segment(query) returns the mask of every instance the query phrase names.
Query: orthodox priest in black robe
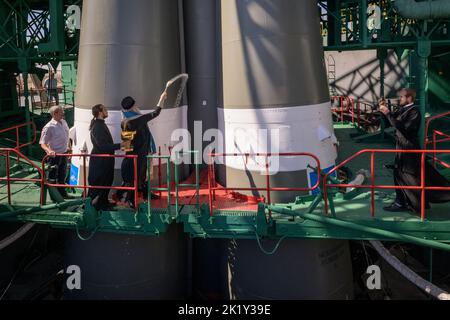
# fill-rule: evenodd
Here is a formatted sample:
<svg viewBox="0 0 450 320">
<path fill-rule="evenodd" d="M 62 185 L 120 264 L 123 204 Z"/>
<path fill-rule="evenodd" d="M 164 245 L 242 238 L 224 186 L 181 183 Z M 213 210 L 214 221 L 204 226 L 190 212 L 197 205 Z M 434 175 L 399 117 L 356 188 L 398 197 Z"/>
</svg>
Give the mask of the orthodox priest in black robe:
<svg viewBox="0 0 450 320">
<path fill-rule="evenodd" d="M 380 111 L 385 115 L 386 119 L 396 130 L 395 137 L 397 150 L 421 150 L 418 133 L 421 123 L 421 114 L 419 109 L 414 103 L 416 95 L 414 89 L 403 89 L 400 93 L 400 107 L 397 111 L 392 112 L 388 109 L 383 99 L 380 103 Z M 397 153 L 395 158 L 394 171 L 394 182 L 396 186 L 421 186 L 421 154 L 417 153 Z M 417 213 L 421 212 L 421 190 L 396 189 L 396 200 L 389 206 L 383 208 L 387 211 L 408 211 L 412 210 Z M 425 186 L 449 187 L 450 183 L 425 159 Z M 444 190 L 434 191 L 426 191 L 425 202 L 425 208 L 430 208 L 429 203 L 437 203 L 450 201 L 450 191 Z"/>
<path fill-rule="evenodd" d="M 91 154 L 95 154 L 114 155 L 115 151 L 120 149 L 122 145 L 121 143 L 114 143 L 110 132 L 104 120 L 108 117 L 108 112 L 106 107 L 100 104 L 93 107 L 92 109 L 92 113 L 94 117 L 91 122 L 90 129 L 90 135 L 93 146 Z M 114 175 L 114 168 L 115 158 L 90 157 L 88 183 L 92 186 L 112 186 Z M 93 206 L 98 210 L 105 210 L 110 209 L 112 205 L 110 204 L 108 199 L 109 189 L 89 189 L 88 195 L 92 200 Z"/>
</svg>

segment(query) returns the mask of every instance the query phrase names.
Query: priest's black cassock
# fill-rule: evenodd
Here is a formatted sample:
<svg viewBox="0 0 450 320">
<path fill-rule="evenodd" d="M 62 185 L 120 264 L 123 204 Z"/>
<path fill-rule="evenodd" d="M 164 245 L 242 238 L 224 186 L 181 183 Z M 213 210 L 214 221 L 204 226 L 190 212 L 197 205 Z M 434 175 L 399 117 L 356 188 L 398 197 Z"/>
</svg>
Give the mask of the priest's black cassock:
<svg viewBox="0 0 450 320">
<path fill-rule="evenodd" d="M 413 104 L 401 107 L 395 112 L 386 115 L 387 120 L 396 130 L 395 138 L 397 150 L 417 150 L 421 149 L 418 134 L 421 122 L 421 114 L 419 108 Z M 394 179 L 395 185 L 400 186 L 421 186 L 421 154 L 413 153 L 397 153 L 395 158 Z M 396 202 L 404 206 L 408 206 L 416 212 L 421 212 L 421 190 L 416 190 L 396 189 Z M 450 183 L 430 164 L 427 156 L 425 163 L 425 186 L 450 187 Z M 425 200 L 425 207 L 429 209 L 429 203 L 437 203 L 450 201 L 450 190 L 427 190 Z"/>
<path fill-rule="evenodd" d="M 121 149 L 120 143 L 114 144 L 111 134 L 103 119 L 95 119 L 92 124 L 90 135 L 93 146 L 91 154 L 102 154 L 113 155 L 115 150 Z M 114 167 L 115 159 L 111 158 L 91 157 L 89 164 L 89 174 L 88 179 L 89 185 L 96 186 L 106 186 L 110 187 L 112 185 L 114 177 Z M 94 206 L 97 210 L 102 209 L 107 209 L 109 204 L 108 197 L 110 189 L 89 189 L 88 195 L 93 201 Z"/>
</svg>

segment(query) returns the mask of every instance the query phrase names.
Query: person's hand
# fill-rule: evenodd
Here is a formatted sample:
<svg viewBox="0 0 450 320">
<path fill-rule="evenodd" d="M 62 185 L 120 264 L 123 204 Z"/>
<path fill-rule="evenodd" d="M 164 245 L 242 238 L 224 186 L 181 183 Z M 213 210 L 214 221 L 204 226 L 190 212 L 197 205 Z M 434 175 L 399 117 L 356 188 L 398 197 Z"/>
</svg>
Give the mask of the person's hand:
<svg viewBox="0 0 450 320">
<path fill-rule="evenodd" d="M 122 142 L 121 141 L 120 147 L 121 145 L 121 150 L 123 151 L 131 149 L 131 142 L 130 140 L 126 140 Z"/>
<path fill-rule="evenodd" d="M 380 103 L 380 108 L 379 108 L 381 112 L 385 115 L 387 115 L 391 112 L 390 111 L 387 107 L 386 105 L 381 105 Z"/>
<path fill-rule="evenodd" d="M 167 99 L 168 95 L 166 91 L 165 91 L 161 94 L 160 99 L 160 101 L 163 102 Z"/>
<path fill-rule="evenodd" d="M 167 93 L 165 90 L 161 95 L 159 101 L 157 105 L 158 107 L 162 107 L 163 106 L 165 101 L 167 98 Z"/>
<path fill-rule="evenodd" d="M 387 103 L 384 97 L 382 97 L 378 102 L 378 104 L 380 107 L 383 106 L 387 106 Z"/>
<path fill-rule="evenodd" d="M 56 156 L 56 152 L 52 150 L 51 151 L 50 149 L 46 151 L 47 155 L 53 158 Z"/>
</svg>

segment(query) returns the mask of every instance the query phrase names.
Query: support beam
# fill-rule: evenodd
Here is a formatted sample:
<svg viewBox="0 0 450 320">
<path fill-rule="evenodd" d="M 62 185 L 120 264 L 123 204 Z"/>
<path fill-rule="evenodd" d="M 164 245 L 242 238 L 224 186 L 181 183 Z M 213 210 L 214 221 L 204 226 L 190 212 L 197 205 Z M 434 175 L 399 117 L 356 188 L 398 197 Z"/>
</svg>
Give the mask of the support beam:
<svg viewBox="0 0 450 320">
<path fill-rule="evenodd" d="M 396 0 L 394 4 L 399 14 L 400 15 L 406 18 L 413 19 L 422 19 L 420 20 L 429 19 L 446 18 L 450 17 L 450 2 L 447 0 L 437 0 L 431 1 L 417 2 L 414 0 Z"/>
<path fill-rule="evenodd" d="M 419 141 L 423 144 L 425 132 L 425 119 L 427 110 L 428 100 L 428 59 L 431 53 L 431 41 L 424 39 L 419 39 L 417 49 L 417 57 L 418 67 L 417 65 L 418 74 L 417 91 L 419 99 L 419 105 L 422 119 L 421 120 L 419 135 Z M 421 145 L 422 149 L 425 146 Z"/>
<path fill-rule="evenodd" d="M 63 10 L 64 6 L 64 0 L 50 0 L 50 41 L 47 43 L 39 45 L 39 51 L 44 53 L 53 52 L 64 52 L 65 48 L 64 43 L 64 15 Z"/>
</svg>

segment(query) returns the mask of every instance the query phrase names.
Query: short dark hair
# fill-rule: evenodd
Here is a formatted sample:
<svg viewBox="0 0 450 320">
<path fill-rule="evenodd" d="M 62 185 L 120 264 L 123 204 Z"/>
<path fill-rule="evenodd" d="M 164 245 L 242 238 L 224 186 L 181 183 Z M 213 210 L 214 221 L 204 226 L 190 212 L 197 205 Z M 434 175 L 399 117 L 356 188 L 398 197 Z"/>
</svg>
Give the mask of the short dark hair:
<svg viewBox="0 0 450 320">
<path fill-rule="evenodd" d="M 411 88 L 404 88 L 400 91 L 404 91 L 407 98 L 408 97 L 412 97 L 412 100 L 415 101 L 416 99 L 416 90 Z"/>
<path fill-rule="evenodd" d="M 121 105 L 124 110 L 128 110 L 132 108 L 135 104 L 135 100 L 132 97 L 128 96 L 122 100 Z"/>
</svg>

